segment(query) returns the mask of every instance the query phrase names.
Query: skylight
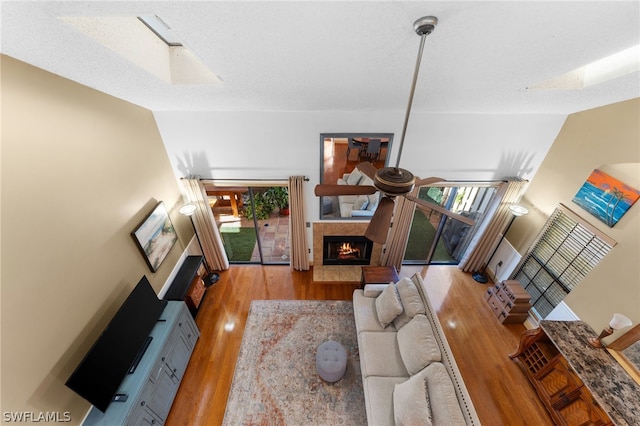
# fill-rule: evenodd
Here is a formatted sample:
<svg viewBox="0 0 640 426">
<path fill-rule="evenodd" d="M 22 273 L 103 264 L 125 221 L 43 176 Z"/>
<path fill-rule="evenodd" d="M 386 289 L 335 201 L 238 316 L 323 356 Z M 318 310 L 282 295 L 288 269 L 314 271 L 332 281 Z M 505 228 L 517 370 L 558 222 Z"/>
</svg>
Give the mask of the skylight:
<svg viewBox="0 0 640 426">
<path fill-rule="evenodd" d="M 182 43 L 180 39 L 162 19 L 156 15 L 144 15 L 142 16 L 138 16 L 138 19 L 142 22 L 157 36 L 169 46 L 182 46 Z"/>
<path fill-rule="evenodd" d="M 527 89 L 581 89 L 615 79 L 631 73 L 640 71 L 640 44 L 617 53 L 593 62 L 560 76 L 530 87 Z"/>
<path fill-rule="evenodd" d="M 164 81 L 176 85 L 211 85 L 220 83 L 221 79 L 212 72 L 180 39 L 162 19 L 154 15 L 121 17 L 63 17 L 62 20 L 99 43 L 125 58 L 129 61 Z"/>
</svg>

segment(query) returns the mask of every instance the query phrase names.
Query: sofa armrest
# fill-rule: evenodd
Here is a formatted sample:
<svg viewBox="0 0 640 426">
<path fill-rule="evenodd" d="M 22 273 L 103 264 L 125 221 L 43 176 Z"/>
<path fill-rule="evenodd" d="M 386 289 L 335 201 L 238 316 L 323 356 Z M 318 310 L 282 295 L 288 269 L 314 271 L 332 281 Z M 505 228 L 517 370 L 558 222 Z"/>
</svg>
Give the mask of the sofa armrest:
<svg viewBox="0 0 640 426">
<path fill-rule="evenodd" d="M 364 286 L 364 296 L 366 297 L 370 297 L 374 298 L 378 296 L 388 285 L 389 284 L 368 284 Z"/>
</svg>

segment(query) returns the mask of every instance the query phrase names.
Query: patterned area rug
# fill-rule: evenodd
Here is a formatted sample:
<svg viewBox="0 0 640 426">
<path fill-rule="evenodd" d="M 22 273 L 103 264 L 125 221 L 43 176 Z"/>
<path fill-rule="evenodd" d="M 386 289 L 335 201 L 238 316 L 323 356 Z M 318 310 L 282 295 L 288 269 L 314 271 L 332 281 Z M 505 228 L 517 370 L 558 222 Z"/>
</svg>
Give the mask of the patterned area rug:
<svg viewBox="0 0 640 426">
<path fill-rule="evenodd" d="M 243 425 L 367 425 L 352 302 L 345 301 L 252 301 L 227 405 L 223 424 L 231 426 Z M 335 383 L 327 383 L 316 374 L 315 359 L 317 347 L 326 340 L 339 341 L 347 349 L 348 361 L 345 376 Z"/>
</svg>

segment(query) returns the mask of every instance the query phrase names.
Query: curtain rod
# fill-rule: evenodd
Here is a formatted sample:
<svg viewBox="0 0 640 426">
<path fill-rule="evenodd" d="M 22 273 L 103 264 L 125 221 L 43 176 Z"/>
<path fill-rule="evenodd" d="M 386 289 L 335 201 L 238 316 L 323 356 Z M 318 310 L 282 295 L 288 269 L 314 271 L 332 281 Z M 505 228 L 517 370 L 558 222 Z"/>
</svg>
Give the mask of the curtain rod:
<svg viewBox="0 0 640 426">
<path fill-rule="evenodd" d="M 265 178 L 261 179 L 243 179 L 221 178 L 198 178 L 198 180 L 203 181 L 246 181 L 261 182 L 259 181 L 272 182 L 279 181 L 288 182 L 288 178 L 284 178 L 268 179 Z M 311 180 L 305 176 L 303 181 L 307 182 Z M 189 177 L 182 177 L 179 179 L 189 179 Z"/>
<path fill-rule="evenodd" d="M 268 181 L 266 182 L 273 181 L 288 181 L 288 178 L 283 178 L 285 179 L 280 178 L 268 179 L 265 178 L 261 179 L 244 179 L 222 178 L 200 178 L 199 180 L 203 181 L 205 180 L 226 181 Z M 310 179 L 305 176 L 303 181 L 309 181 Z"/>
</svg>

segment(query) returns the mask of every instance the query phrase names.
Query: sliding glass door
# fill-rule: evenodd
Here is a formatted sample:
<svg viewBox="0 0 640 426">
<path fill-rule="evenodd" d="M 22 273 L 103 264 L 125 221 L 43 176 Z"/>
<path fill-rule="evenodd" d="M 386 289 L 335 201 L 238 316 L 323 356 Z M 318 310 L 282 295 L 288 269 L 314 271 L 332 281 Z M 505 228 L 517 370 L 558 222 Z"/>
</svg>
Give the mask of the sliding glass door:
<svg viewBox="0 0 640 426">
<path fill-rule="evenodd" d="M 427 208 L 417 207 L 415 210 L 404 257 L 403 264 L 457 264 L 461 258 L 469 243 L 476 227 L 464 223 Z M 488 205 L 497 190 L 496 186 L 466 184 L 457 186 L 422 187 L 419 192 L 418 198 L 475 220 L 477 224 L 481 220 Z"/>
<path fill-rule="evenodd" d="M 269 186 L 221 187 L 206 188 L 209 199 L 228 259 L 231 264 L 289 264 L 290 258 L 290 248 L 288 202 L 287 186 Z"/>
</svg>

